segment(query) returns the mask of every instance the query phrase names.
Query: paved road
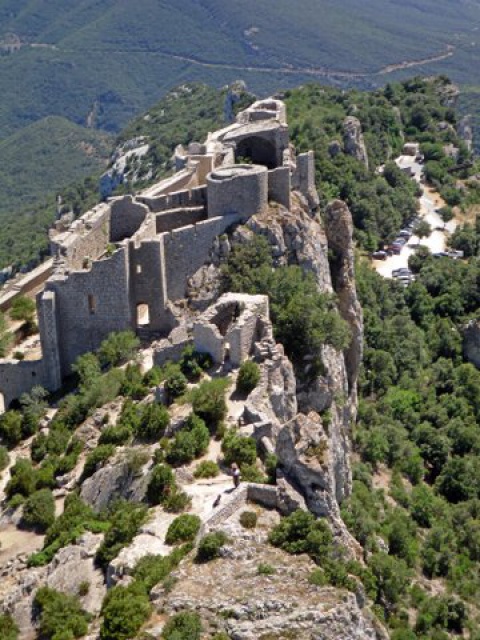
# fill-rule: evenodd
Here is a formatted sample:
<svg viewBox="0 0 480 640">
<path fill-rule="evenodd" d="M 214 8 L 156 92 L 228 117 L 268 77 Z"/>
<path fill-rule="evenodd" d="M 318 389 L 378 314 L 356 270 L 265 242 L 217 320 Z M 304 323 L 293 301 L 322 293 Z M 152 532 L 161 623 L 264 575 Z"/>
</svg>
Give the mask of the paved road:
<svg viewBox="0 0 480 640">
<path fill-rule="evenodd" d="M 421 244 L 428 247 L 432 253 L 444 251 L 446 247 L 446 239 L 455 228 L 457 223 L 453 220 L 447 224 L 445 230 L 443 229 L 444 225 L 438 213 L 434 210 L 442 205 L 438 195 L 427 187 L 424 187 L 424 193 L 419 199 L 420 208 L 419 215 L 429 223 L 433 230 L 430 236 L 422 239 Z M 408 259 L 412 254 L 420 241 L 417 236 L 412 236 L 402 250 L 400 255 L 394 255 L 389 257 L 385 260 L 373 260 L 373 266 L 379 274 L 385 277 L 392 278 L 392 270 L 408 267 Z M 413 173 L 412 179 L 420 184 L 423 171 L 423 166 L 417 162 L 413 156 L 400 156 L 396 161 L 397 165 L 403 168 L 409 167 Z"/>
</svg>

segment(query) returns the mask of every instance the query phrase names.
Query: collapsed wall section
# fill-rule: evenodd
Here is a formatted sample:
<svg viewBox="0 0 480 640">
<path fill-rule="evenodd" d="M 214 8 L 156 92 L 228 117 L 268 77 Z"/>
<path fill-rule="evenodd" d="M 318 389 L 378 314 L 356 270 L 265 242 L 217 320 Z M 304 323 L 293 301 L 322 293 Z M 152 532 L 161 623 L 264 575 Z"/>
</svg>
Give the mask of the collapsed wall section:
<svg viewBox="0 0 480 640">
<path fill-rule="evenodd" d="M 76 270 L 85 268 L 86 261 L 95 260 L 104 254 L 110 240 L 110 219 L 111 209 L 109 204 L 102 204 L 97 206 L 89 213 L 72 223 L 68 231 L 58 234 L 53 233 L 50 237 L 51 243 L 51 251 L 54 256 L 62 258 L 68 268 Z"/>
</svg>

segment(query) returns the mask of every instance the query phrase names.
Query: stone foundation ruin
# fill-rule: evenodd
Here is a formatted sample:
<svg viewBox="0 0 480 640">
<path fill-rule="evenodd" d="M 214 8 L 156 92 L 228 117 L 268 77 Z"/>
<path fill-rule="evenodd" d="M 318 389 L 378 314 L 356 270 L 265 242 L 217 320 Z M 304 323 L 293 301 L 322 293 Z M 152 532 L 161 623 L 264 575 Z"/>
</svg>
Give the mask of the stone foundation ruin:
<svg viewBox="0 0 480 640">
<path fill-rule="evenodd" d="M 203 144 L 191 143 L 187 150 L 178 146 L 175 153 L 176 174 L 136 195 L 113 198 L 97 206 L 77 220 L 59 219 L 50 233 L 51 251 L 54 260 L 53 271 L 37 298 L 37 308 L 43 358 L 33 361 L 0 360 L 0 390 L 6 407 L 22 393 L 39 384 L 52 392 L 59 388 L 78 356 L 97 349 L 110 332 L 132 329 L 144 340 L 164 338 L 179 324 L 172 307 L 174 303 L 185 298 L 188 280 L 206 261 L 215 238 L 232 227 L 261 212 L 273 201 L 289 207 L 292 188 L 301 191 L 312 207 L 318 204 L 314 178 L 314 158 L 311 152 L 297 156 L 289 140 L 285 106 L 281 101 L 270 99 L 257 102 L 238 115 L 236 123 L 209 135 Z M 213 315 L 195 325 L 195 340 L 224 355 L 227 342 L 231 360 L 240 363 L 243 347 L 235 341 L 242 332 L 234 323 L 223 336 Z"/>
</svg>

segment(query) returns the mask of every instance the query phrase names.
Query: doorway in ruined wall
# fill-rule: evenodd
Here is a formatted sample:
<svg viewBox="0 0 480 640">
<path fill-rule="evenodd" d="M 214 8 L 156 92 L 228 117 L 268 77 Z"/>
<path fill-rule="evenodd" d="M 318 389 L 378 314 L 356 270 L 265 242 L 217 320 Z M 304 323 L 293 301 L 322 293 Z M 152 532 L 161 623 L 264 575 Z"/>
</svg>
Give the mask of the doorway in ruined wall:
<svg viewBox="0 0 480 640">
<path fill-rule="evenodd" d="M 150 325 L 150 312 L 148 304 L 142 303 L 137 305 L 137 327 L 145 327 Z"/>
<path fill-rule="evenodd" d="M 6 409 L 5 406 L 5 400 L 4 395 L 1 391 L 0 393 L 0 415 L 4 413 Z"/>
<path fill-rule="evenodd" d="M 275 146 L 268 140 L 259 136 L 249 136 L 237 143 L 236 150 L 236 163 L 250 162 L 256 164 L 265 166 L 269 169 L 277 168 L 278 164 Z"/>
</svg>

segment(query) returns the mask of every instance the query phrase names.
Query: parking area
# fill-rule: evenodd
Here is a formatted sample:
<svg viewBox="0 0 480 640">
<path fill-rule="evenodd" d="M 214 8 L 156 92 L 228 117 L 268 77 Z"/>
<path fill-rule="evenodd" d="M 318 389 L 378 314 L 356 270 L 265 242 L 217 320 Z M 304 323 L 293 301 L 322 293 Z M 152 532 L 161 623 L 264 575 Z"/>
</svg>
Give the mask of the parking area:
<svg viewBox="0 0 480 640">
<path fill-rule="evenodd" d="M 398 252 L 383 259 L 377 259 L 373 256 L 372 262 L 375 269 L 382 276 L 388 278 L 394 277 L 393 273 L 401 269 L 408 269 L 408 259 L 414 252 L 419 244 L 428 247 L 432 254 L 446 253 L 446 242 L 448 237 L 456 227 L 455 219 L 445 225 L 437 211 L 443 204 L 438 194 L 423 185 L 424 192 L 419 199 L 419 210 L 417 219 L 411 222 L 402 234 L 404 241 L 400 246 L 394 248 Z M 412 177 L 416 182 L 421 183 L 423 168 L 422 164 L 413 156 L 402 156 L 395 161 L 403 169 L 409 169 Z M 420 220 L 426 220 L 433 230 L 429 237 L 421 239 L 414 235 L 413 230 Z M 413 234 L 408 237 L 406 231 Z M 400 237 L 396 239 L 400 241 Z"/>
</svg>

